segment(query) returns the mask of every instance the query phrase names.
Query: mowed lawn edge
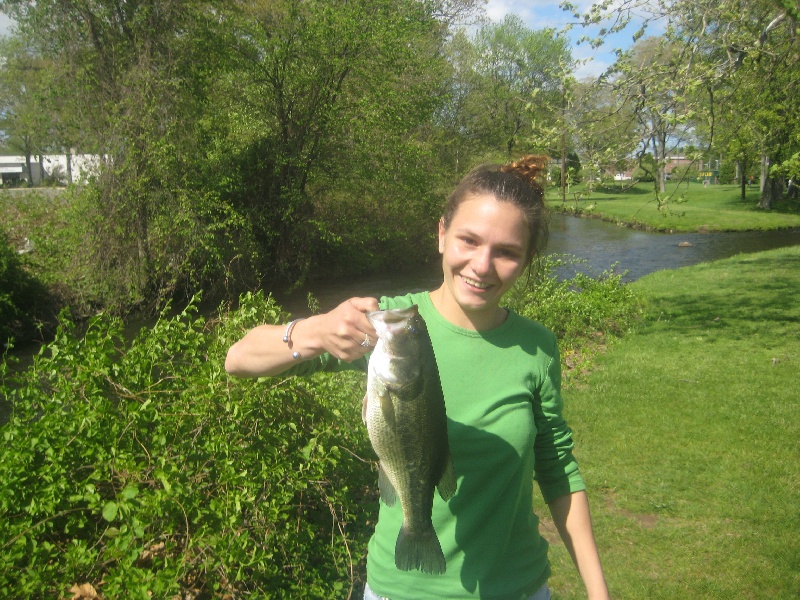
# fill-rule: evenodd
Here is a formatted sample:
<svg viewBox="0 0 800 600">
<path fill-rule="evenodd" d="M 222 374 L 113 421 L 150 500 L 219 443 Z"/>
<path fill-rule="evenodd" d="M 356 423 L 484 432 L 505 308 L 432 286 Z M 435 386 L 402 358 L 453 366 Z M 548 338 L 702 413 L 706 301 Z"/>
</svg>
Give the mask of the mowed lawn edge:
<svg viewBox="0 0 800 600">
<path fill-rule="evenodd" d="M 582 186 L 576 186 L 564 203 L 552 188 L 548 194 L 548 203 L 553 211 L 600 219 L 624 225 L 651 230 L 668 232 L 769 230 L 800 227 L 800 202 L 796 199 L 787 199 L 775 201 L 772 211 L 758 208 L 760 194 L 756 186 L 747 190 L 744 201 L 739 187 L 734 185 L 711 185 L 706 187 L 698 183 L 684 184 L 668 183 L 666 194 L 662 196 L 663 207 L 659 211 L 652 184 L 640 183 L 628 188 L 588 191 Z"/>
<path fill-rule="evenodd" d="M 576 452 L 589 488 L 596 534 L 614 599 L 734 598 L 800 598 L 800 430 L 800 246 L 752 254 L 742 254 L 723 260 L 649 275 L 631 285 L 646 298 L 646 321 L 595 360 L 594 370 L 580 386 L 565 390 L 566 417 L 575 432 Z M 552 535 L 553 588 L 555 600 L 585 597 L 566 550 Z"/>
</svg>

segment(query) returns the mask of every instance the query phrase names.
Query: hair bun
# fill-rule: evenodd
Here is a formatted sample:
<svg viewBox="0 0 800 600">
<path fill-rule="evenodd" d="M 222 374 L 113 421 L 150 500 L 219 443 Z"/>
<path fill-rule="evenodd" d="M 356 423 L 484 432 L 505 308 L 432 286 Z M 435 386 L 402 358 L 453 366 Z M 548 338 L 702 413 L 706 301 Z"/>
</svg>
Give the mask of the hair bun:
<svg viewBox="0 0 800 600">
<path fill-rule="evenodd" d="M 508 164 L 500 167 L 500 171 L 506 173 L 513 173 L 524 179 L 533 185 L 541 185 L 541 180 L 546 173 L 546 169 L 550 158 L 544 155 L 528 155 Z"/>
</svg>

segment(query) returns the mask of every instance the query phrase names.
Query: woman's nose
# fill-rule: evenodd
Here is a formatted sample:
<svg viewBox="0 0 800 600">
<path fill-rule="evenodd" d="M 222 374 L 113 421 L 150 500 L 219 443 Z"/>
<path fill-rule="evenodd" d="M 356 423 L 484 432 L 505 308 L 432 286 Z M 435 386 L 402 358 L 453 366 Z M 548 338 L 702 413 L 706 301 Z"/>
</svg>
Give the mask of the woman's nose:
<svg viewBox="0 0 800 600">
<path fill-rule="evenodd" d="M 488 249 L 482 249 L 477 250 L 473 256 L 471 263 L 471 267 L 476 275 L 484 275 L 490 273 L 492 268 L 491 253 Z"/>
</svg>

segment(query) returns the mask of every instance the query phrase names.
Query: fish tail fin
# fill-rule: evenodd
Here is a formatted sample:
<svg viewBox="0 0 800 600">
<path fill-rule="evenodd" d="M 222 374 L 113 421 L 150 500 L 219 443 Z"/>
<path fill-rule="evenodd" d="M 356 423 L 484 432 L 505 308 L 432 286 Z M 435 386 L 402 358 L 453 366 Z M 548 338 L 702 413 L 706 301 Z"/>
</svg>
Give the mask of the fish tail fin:
<svg viewBox="0 0 800 600">
<path fill-rule="evenodd" d="M 446 570 L 446 562 L 437 536 L 432 526 L 428 531 L 411 533 L 404 525 L 400 531 L 396 544 L 395 553 L 395 561 L 397 568 L 403 571 L 409 571 L 415 569 L 432 574 L 443 574 Z"/>
</svg>

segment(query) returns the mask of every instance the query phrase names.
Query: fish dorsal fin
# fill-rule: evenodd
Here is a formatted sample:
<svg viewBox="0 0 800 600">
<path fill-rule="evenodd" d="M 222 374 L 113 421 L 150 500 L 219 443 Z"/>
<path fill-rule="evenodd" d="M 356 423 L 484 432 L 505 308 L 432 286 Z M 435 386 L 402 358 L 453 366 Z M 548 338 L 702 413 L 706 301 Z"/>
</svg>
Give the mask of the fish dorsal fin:
<svg viewBox="0 0 800 600">
<path fill-rule="evenodd" d="M 388 506 L 394 506 L 396 502 L 397 496 L 395 489 L 388 477 L 382 465 L 379 462 L 379 469 L 378 480 L 380 496 L 384 503 Z"/>
<path fill-rule="evenodd" d="M 448 452 L 445 462 L 445 466 L 444 471 L 437 485 L 437 488 L 440 496 L 443 500 L 447 501 L 454 496 L 457 486 L 457 482 L 451 456 Z"/>
</svg>

